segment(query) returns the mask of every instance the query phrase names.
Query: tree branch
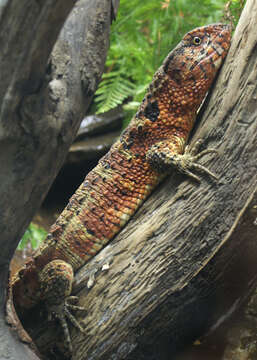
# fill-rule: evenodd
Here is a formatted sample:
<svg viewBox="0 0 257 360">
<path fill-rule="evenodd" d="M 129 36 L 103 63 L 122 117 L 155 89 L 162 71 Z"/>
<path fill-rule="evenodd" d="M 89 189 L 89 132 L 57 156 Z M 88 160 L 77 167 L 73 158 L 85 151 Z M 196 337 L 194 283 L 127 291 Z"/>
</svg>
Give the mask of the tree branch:
<svg viewBox="0 0 257 360">
<path fill-rule="evenodd" d="M 111 0 L 81 0 L 77 2 L 73 0 L 61 0 L 29 1 L 10 0 L 3 3 L 0 8 L 0 65 L 1 69 L 0 96 L 0 156 L 1 170 L 0 193 L 1 232 L 0 245 L 2 250 L 0 256 L 1 284 L 1 310 L 3 306 L 9 262 L 18 242 L 42 201 L 65 158 L 66 154 L 79 126 L 102 74 L 109 42 Z M 2 317 L 1 322 L 2 330 L 1 334 L 3 354 L 14 346 L 15 340 L 10 338 Z M 50 54 L 65 20 L 75 3 L 75 7 L 64 27 L 49 59 Z M 19 359 L 29 357 L 18 349 Z M 14 350 L 12 357 L 17 357 Z"/>
</svg>

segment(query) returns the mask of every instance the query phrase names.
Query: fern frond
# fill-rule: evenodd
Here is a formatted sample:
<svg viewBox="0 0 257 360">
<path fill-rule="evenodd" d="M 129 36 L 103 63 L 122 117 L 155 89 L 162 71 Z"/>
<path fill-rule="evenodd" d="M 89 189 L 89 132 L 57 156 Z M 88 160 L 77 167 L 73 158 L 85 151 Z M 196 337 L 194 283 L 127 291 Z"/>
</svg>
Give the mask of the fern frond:
<svg viewBox="0 0 257 360">
<path fill-rule="evenodd" d="M 96 94 L 95 102 L 97 103 L 97 113 L 102 113 L 114 108 L 123 103 L 123 101 L 134 93 L 136 87 L 131 81 L 122 76 L 120 72 L 112 72 L 103 75 L 103 79 L 98 88 L 95 94 Z"/>
</svg>

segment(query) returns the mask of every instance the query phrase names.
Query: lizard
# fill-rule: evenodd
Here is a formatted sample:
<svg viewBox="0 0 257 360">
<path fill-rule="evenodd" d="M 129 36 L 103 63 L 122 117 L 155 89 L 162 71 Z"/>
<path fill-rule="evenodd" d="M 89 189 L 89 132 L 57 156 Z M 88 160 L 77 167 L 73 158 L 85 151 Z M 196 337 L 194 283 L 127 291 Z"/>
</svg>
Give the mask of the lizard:
<svg viewBox="0 0 257 360">
<path fill-rule="evenodd" d="M 194 172 L 204 172 L 217 179 L 216 175 L 197 162 L 203 155 L 214 152 L 214 149 L 206 149 L 198 153 L 195 149 L 189 150 L 186 146 L 187 140 L 195 122 L 197 112 L 209 89 L 229 49 L 231 36 L 231 31 L 228 25 L 220 24 L 213 24 L 197 28 L 187 33 L 182 40 L 167 56 L 155 75 L 137 112 L 119 138 L 94 169 L 88 174 L 50 230 L 44 242 L 12 280 L 12 292 L 13 300 L 18 316 L 22 319 L 23 311 L 32 308 L 43 300 L 48 310 L 60 321 L 70 352 L 72 348 L 67 319 L 82 332 L 82 327 L 75 318 L 71 311 L 85 309 L 75 304 L 77 297 L 71 296 L 74 273 L 99 252 L 123 228 L 143 202 L 163 179 L 174 169 L 187 175 L 199 183 L 200 179 Z"/>
</svg>

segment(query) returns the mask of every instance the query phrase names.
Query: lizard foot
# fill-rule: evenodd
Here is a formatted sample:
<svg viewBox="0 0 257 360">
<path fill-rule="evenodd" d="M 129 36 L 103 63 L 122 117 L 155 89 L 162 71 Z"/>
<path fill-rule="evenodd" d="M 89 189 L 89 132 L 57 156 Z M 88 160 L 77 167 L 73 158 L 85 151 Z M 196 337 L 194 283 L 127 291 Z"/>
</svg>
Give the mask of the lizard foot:
<svg viewBox="0 0 257 360">
<path fill-rule="evenodd" d="M 62 327 L 65 339 L 65 343 L 66 343 L 70 353 L 72 353 L 72 343 L 71 338 L 67 320 L 69 320 L 75 328 L 76 327 L 80 332 L 84 333 L 85 332 L 83 328 L 78 321 L 74 316 L 71 311 L 85 311 L 87 310 L 83 307 L 76 305 L 78 302 L 78 297 L 74 296 L 70 296 L 65 299 L 63 303 L 58 304 L 54 305 L 52 304 L 48 306 L 48 310 L 51 318 L 53 318 L 57 319 L 60 323 L 61 327 Z"/>
<path fill-rule="evenodd" d="M 199 148 L 202 144 L 202 140 L 199 140 L 193 148 L 187 146 L 185 149 L 184 154 L 177 153 L 174 151 L 174 147 L 170 146 L 169 142 L 165 141 L 156 144 L 151 147 L 146 156 L 151 165 L 156 169 L 161 172 L 168 172 L 172 168 L 174 168 L 190 177 L 197 182 L 201 182 L 200 176 L 195 175 L 192 171 L 204 173 L 218 181 L 218 177 L 207 168 L 197 162 L 201 157 L 207 154 L 213 153 L 217 154 L 219 152 L 214 149 L 206 149 L 200 152 L 199 153 Z"/>
<path fill-rule="evenodd" d="M 197 171 L 201 173 L 204 173 L 213 178 L 218 181 L 218 179 L 217 175 L 212 172 L 206 167 L 202 165 L 197 162 L 199 159 L 205 155 L 210 154 L 218 154 L 218 150 L 210 148 L 199 152 L 199 149 L 203 142 L 203 140 L 199 139 L 194 146 L 195 147 L 190 148 L 189 146 L 186 146 L 184 154 L 179 156 L 183 159 L 177 161 L 181 162 L 181 166 L 182 168 L 179 167 L 180 172 L 181 171 L 192 178 L 198 182 L 201 182 L 201 179 L 196 175 L 190 171 L 191 169 Z"/>
<path fill-rule="evenodd" d="M 58 319 L 62 327 L 64 334 L 67 346 L 72 353 L 72 347 L 70 334 L 67 321 L 68 320 L 77 328 L 82 332 L 84 332 L 84 330 L 72 313 L 72 311 L 85 311 L 85 308 L 77 305 L 78 301 L 78 297 L 70 295 L 72 289 L 73 277 L 73 270 L 71 265 L 60 259 L 56 259 L 48 263 L 39 274 L 42 296 L 45 300 L 46 307 L 51 318 Z"/>
</svg>

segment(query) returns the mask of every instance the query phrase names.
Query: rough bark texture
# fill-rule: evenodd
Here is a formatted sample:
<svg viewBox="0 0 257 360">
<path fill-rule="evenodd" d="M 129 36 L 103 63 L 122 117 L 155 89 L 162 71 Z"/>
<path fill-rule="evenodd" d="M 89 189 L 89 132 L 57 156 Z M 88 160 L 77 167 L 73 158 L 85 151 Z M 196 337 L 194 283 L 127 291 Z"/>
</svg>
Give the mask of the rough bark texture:
<svg viewBox="0 0 257 360">
<path fill-rule="evenodd" d="M 111 0 L 94 0 L 68 1 L 56 0 L 33 1 L 7 0 L 0 2 L 0 67 L 1 71 L 0 92 L 0 159 L 1 169 L 0 192 L 0 210 L 1 218 L 0 227 L 1 239 L 0 272 L 1 276 L 0 291 L 0 305 L 1 309 L 0 322 L 0 359 L 29 358 L 24 348 L 11 335 L 4 322 L 4 299 L 9 263 L 18 242 L 46 194 L 64 159 L 102 74 L 109 42 L 109 32 L 111 16 Z M 55 43 L 66 18 L 73 7 L 73 11 L 70 15 L 53 50 Z"/>
<path fill-rule="evenodd" d="M 205 146 L 219 149 L 219 157 L 211 158 L 205 164 L 221 178 L 216 184 L 205 177 L 199 186 L 174 173 L 157 190 L 136 214 L 125 229 L 99 254 L 77 274 L 74 292 L 80 295 L 80 304 L 88 309 L 87 314 L 77 314 L 85 327 L 85 335 L 72 328 L 74 350 L 73 359 L 168 359 L 184 344 L 195 339 L 208 329 L 213 328 L 237 308 L 256 284 L 257 262 L 256 225 L 253 220 L 256 215 L 257 155 L 256 131 L 257 123 L 257 40 L 256 35 L 257 3 L 253 0 L 248 0 L 235 33 L 230 52 L 211 96 L 208 100 L 202 120 L 193 140 L 203 137 Z M 63 342 L 60 328 L 53 323 L 46 323 L 41 327 L 33 328 L 32 332 L 41 351 L 51 359 L 49 350 L 58 337 Z M 106 271 L 97 270 L 95 285 L 89 291 L 82 279 L 88 279 L 88 275 L 101 267 L 106 261 L 110 262 L 110 269 Z M 43 332 L 44 325 L 48 332 Z"/>
</svg>

